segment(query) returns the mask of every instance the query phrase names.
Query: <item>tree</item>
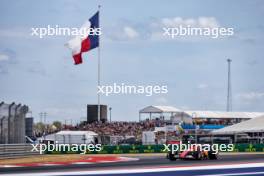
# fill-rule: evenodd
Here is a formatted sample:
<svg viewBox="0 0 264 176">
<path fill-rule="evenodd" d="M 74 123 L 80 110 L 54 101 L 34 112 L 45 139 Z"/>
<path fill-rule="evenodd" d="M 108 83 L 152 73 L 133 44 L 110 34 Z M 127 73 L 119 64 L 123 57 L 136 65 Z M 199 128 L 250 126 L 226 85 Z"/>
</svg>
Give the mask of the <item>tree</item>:
<svg viewBox="0 0 264 176">
<path fill-rule="evenodd" d="M 44 123 L 40 122 L 39 122 L 35 124 L 34 127 L 34 128 L 37 133 L 44 132 L 45 128 L 45 127 Z"/>
<path fill-rule="evenodd" d="M 59 121 L 54 121 L 53 124 L 58 130 L 61 130 L 62 128 L 62 123 Z"/>
</svg>

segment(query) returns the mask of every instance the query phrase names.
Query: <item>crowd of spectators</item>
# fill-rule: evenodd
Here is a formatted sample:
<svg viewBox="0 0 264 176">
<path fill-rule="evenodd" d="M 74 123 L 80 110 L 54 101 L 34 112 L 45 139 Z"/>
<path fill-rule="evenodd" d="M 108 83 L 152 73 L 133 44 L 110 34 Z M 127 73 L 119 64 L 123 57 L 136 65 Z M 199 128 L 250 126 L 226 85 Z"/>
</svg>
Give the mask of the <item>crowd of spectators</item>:
<svg viewBox="0 0 264 176">
<path fill-rule="evenodd" d="M 75 125 L 63 125 L 61 129 L 50 128 L 46 128 L 46 132 L 45 130 L 39 132 L 35 131 L 36 138 L 44 135 L 45 134 L 51 134 L 61 130 L 70 130 L 77 131 L 75 130 L 88 131 L 92 131 L 96 133 L 100 136 L 121 136 L 124 140 L 128 137 L 134 137 L 136 141 L 141 141 L 142 139 L 142 135 L 143 131 L 154 131 L 156 126 L 157 127 L 163 127 L 170 124 L 167 122 L 158 118 L 150 120 L 148 119 L 138 122 L 124 122 L 120 121 L 112 122 L 107 122 L 103 123 L 101 122 L 97 122 L 89 123 L 85 122 Z M 176 131 L 167 131 L 166 133 L 163 131 L 159 131 L 155 133 L 156 144 L 157 143 L 164 143 L 166 139 L 170 139 L 170 137 L 178 137 L 182 134 L 192 134 L 195 132 L 192 130 L 178 130 Z M 199 130 L 197 131 L 200 135 L 204 132 Z"/>
<path fill-rule="evenodd" d="M 133 136 L 137 139 L 141 139 L 143 130 L 144 131 L 154 131 L 155 127 L 162 126 L 164 125 L 163 122 L 158 119 L 153 119 L 155 120 L 147 120 L 139 122 L 120 122 L 122 121 L 116 122 L 107 122 L 103 123 L 99 122 L 89 123 L 84 123 L 77 126 L 78 130 L 85 130 L 92 131 L 98 134 L 98 135 L 102 135 L 121 136 Z"/>
</svg>

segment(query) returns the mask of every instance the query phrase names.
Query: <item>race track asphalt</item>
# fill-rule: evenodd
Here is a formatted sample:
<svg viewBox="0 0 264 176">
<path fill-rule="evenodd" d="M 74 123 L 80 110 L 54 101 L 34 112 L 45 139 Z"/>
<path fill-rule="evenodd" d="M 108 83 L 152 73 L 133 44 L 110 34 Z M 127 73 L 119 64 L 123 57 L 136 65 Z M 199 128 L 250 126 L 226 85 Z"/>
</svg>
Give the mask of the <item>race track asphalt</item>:
<svg viewBox="0 0 264 176">
<path fill-rule="evenodd" d="M 264 163 L 264 154 L 247 154 L 225 155 L 220 155 L 218 160 L 202 160 L 198 161 L 194 160 L 185 160 L 169 161 L 164 154 L 164 156 L 138 156 L 140 157 L 132 156 L 140 159 L 139 160 L 126 162 L 106 163 L 85 164 L 77 165 L 68 165 L 66 166 L 62 165 L 54 166 L 50 166 L 22 167 L 4 168 L 0 168 L 0 174 L 8 174 L 29 173 L 27 174 L 34 173 L 62 172 L 73 171 L 77 172 L 80 171 L 96 171 L 114 169 L 122 169 L 153 168 L 158 167 L 181 166 L 198 166 L 202 164 L 207 165 L 233 164 L 240 163 L 249 163 L 253 162 L 260 163 Z M 263 176 L 264 174 L 264 167 L 263 170 Z"/>
</svg>

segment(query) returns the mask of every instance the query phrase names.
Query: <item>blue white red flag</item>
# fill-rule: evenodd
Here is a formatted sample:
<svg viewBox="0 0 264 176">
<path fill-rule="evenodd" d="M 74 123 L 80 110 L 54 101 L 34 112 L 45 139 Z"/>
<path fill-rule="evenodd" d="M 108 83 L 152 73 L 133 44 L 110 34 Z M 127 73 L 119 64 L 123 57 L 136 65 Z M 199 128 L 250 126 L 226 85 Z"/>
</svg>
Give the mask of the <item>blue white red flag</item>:
<svg viewBox="0 0 264 176">
<path fill-rule="evenodd" d="M 83 52 L 87 52 L 99 46 L 99 35 L 93 32 L 91 34 L 91 31 L 99 29 L 99 11 L 89 19 L 89 21 L 86 21 L 81 28 L 80 31 L 85 32 L 83 33 L 78 35 L 74 38 L 69 41 L 66 45 L 72 50 L 72 54 L 74 61 L 75 65 L 83 63 L 82 62 L 82 54 Z"/>
</svg>

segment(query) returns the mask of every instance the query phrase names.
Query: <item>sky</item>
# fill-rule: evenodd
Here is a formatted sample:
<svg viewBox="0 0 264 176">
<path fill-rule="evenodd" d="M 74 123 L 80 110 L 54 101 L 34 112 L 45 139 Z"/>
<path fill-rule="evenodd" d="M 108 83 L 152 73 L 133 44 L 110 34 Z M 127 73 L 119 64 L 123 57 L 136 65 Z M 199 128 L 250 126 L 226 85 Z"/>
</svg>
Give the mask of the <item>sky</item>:
<svg viewBox="0 0 264 176">
<path fill-rule="evenodd" d="M 110 85 L 114 83 L 132 85 L 168 85 L 168 94 L 158 94 L 148 97 L 144 95 L 114 95 L 106 96 L 102 95 L 101 102 L 112 108 L 112 120 L 119 121 L 138 121 L 138 110 L 150 105 L 167 105 L 186 110 L 212 110 L 225 111 L 226 107 L 227 83 L 227 58 L 232 59 L 232 70 L 231 74 L 232 88 L 233 111 L 264 111 L 264 60 L 263 56 L 264 44 L 264 23 L 262 19 L 264 15 L 264 2 L 260 0 L 250 0 L 234 1 L 186 0 L 178 1 L 168 0 L 144 1 L 138 0 L 128 1 L 118 0 L 114 1 L 104 0 L 100 1 L 92 0 L 49 0 L 45 1 L 35 0 L 1 0 L 0 5 L 0 101 L 21 103 L 29 106 L 37 122 L 40 112 L 47 112 L 47 121 L 61 120 L 62 121 L 72 119 L 75 123 L 86 117 L 86 104 L 97 104 L 97 48 L 83 55 L 84 63 L 80 65 L 74 65 L 70 50 L 63 45 L 73 37 L 69 36 L 49 36 L 41 39 L 31 35 L 31 28 L 53 26 L 58 25 L 62 27 L 79 27 L 98 10 L 98 5 L 101 4 L 100 21 L 102 30 L 101 43 L 101 85 Z M 175 39 L 169 39 L 162 36 L 164 21 L 171 22 L 177 18 L 182 24 L 191 21 L 197 24 L 200 18 L 205 19 L 206 25 L 215 25 L 234 29 L 234 35 L 215 39 L 204 37 L 183 37 Z"/>
</svg>

